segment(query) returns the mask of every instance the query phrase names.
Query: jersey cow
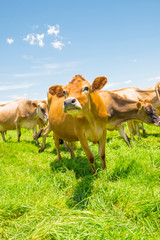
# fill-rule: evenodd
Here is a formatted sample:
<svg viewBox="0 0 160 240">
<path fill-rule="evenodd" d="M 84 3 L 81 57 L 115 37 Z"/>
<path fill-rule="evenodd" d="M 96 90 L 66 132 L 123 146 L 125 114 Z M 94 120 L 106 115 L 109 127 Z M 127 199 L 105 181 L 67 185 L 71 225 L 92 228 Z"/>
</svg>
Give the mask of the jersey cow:
<svg viewBox="0 0 160 240">
<path fill-rule="evenodd" d="M 147 99 L 154 107 L 157 112 L 158 113 L 159 113 L 158 110 L 160 106 L 160 95 L 159 97 L 160 89 L 160 83 L 159 81 L 156 85 L 145 89 L 143 89 L 132 87 L 125 88 L 112 91 L 120 96 L 124 97 L 127 99 L 129 99 L 137 101 L 144 101 Z M 134 139 L 134 132 L 133 123 L 132 121 L 128 121 L 128 126 L 131 134 L 131 138 Z M 139 126 L 139 122 L 135 121 L 134 122 L 134 123 L 138 137 L 139 139 L 140 137 Z M 143 121 L 142 119 L 142 124 L 143 132 L 145 132 L 145 130 L 143 126 Z"/>
<path fill-rule="evenodd" d="M 92 173 L 95 174 L 94 156 L 89 147 L 87 140 L 91 140 L 94 143 L 99 143 L 99 154 L 102 164 L 102 169 L 106 168 L 105 157 L 106 128 L 105 127 L 108 119 L 108 115 L 104 104 L 96 91 L 99 90 L 105 85 L 107 81 L 107 77 L 97 77 L 91 84 L 80 75 L 76 75 L 69 83 L 68 85 L 64 87 L 60 85 L 56 85 L 49 88 L 48 99 L 49 97 L 49 121 L 47 126 L 44 130 L 43 137 L 43 145 L 41 150 L 44 150 L 45 146 L 45 141 L 46 137 L 50 131 L 54 132 L 55 145 L 57 150 L 58 155 L 58 159 L 60 160 L 59 145 L 59 138 L 69 142 L 80 141 L 82 147 L 85 152 L 92 169 Z"/>
<path fill-rule="evenodd" d="M 107 130 L 111 130 L 118 129 L 121 135 L 129 146 L 131 146 L 130 143 L 129 139 L 126 133 L 125 134 L 124 126 L 122 125 L 125 121 L 132 120 L 139 120 L 143 121 L 148 124 L 153 124 L 159 127 L 160 123 L 160 119 L 156 113 L 154 108 L 147 100 L 143 102 L 137 101 L 132 100 L 121 97 L 113 92 L 103 90 L 98 92 L 105 105 L 108 115 L 108 121 L 106 127 Z"/>
<path fill-rule="evenodd" d="M 5 142 L 5 138 L 4 133 L 8 130 L 17 130 L 17 133 L 18 141 L 20 141 L 21 132 L 21 128 L 27 128 L 28 130 L 33 129 L 34 135 L 34 140 L 35 138 L 37 144 L 39 144 L 37 134 L 37 121 L 38 119 L 42 119 L 43 121 L 47 121 L 48 119 L 48 111 L 47 104 L 45 100 L 41 101 L 37 101 L 37 100 L 33 101 L 23 98 L 25 99 L 20 99 L 9 102 L 2 104 L 0 104 L 0 129 L 2 136 L 2 137 Z"/>
</svg>

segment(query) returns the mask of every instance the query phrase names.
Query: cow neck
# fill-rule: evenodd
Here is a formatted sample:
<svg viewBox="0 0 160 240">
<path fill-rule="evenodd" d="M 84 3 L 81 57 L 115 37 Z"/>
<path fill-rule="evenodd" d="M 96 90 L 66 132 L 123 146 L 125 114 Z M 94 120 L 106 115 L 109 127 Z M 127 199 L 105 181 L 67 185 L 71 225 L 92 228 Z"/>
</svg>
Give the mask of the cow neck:
<svg viewBox="0 0 160 240">
<path fill-rule="evenodd" d="M 152 94 L 151 96 L 147 98 L 151 104 L 155 107 L 159 107 L 160 106 L 160 102 L 156 94 Z"/>
<path fill-rule="evenodd" d="M 30 112 L 29 118 L 30 120 L 33 119 L 37 120 L 39 118 L 37 113 L 38 109 L 37 108 L 32 111 L 34 112 Z"/>
<path fill-rule="evenodd" d="M 92 93 L 90 96 L 90 109 L 85 116 L 89 123 L 90 127 L 91 128 L 94 135 L 96 138 L 97 133 L 96 132 L 97 127 L 104 129 L 108 120 L 108 115 L 104 104 L 102 100 L 97 93 Z"/>
<path fill-rule="evenodd" d="M 117 116 L 120 120 L 122 118 L 124 121 L 132 119 L 136 119 L 138 111 L 137 106 L 137 102 L 135 101 L 123 98 L 118 95 L 114 93 L 108 92 L 110 94 L 112 101 L 106 104 L 107 111 L 109 115 L 109 120 L 113 120 L 111 119 Z"/>
<path fill-rule="evenodd" d="M 153 106 L 158 106 L 156 107 L 160 106 L 160 102 L 157 96 L 155 91 L 155 87 L 149 87 L 151 88 L 147 88 L 143 90 L 140 89 L 137 91 L 141 97 L 141 98 L 138 99 L 144 101 L 146 99 L 148 99 Z"/>
</svg>

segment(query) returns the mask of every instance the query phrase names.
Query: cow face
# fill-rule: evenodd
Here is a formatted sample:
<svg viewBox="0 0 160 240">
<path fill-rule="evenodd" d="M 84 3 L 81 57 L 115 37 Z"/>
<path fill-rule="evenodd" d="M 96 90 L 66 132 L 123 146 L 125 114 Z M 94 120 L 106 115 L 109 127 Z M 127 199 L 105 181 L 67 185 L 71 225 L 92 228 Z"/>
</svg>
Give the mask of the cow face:
<svg viewBox="0 0 160 240">
<path fill-rule="evenodd" d="M 36 108 L 37 106 L 37 116 L 41 119 L 46 123 L 48 120 L 48 109 L 47 104 L 45 100 L 41 100 L 43 101 L 33 101 L 33 104 Z"/>
<path fill-rule="evenodd" d="M 75 76 L 69 84 L 64 88 L 63 93 L 66 99 L 64 100 L 63 104 L 63 108 L 64 112 L 72 115 L 73 116 L 84 116 L 90 110 L 91 106 L 91 102 L 90 100 L 91 94 L 97 90 L 99 90 L 106 84 L 107 80 L 108 79 L 104 77 L 100 77 L 96 78 L 92 84 L 92 85 L 81 76 L 79 75 L 77 76 Z"/>
<path fill-rule="evenodd" d="M 64 99 L 63 104 L 63 111 L 66 113 L 70 114 L 75 117 L 78 116 L 85 116 L 91 108 L 91 98 L 93 103 L 94 101 L 94 108 L 95 108 L 97 112 L 99 117 L 105 118 L 108 117 L 104 104 L 99 96 L 96 92 L 96 91 L 101 89 L 106 83 L 108 78 L 104 77 L 98 77 L 93 81 L 92 85 L 80 75 L 76 75 L 67 86 L 64 87 L 60 85 L 55 85 L 50 87 L 49 90 L 48 96 L 52 95 L 53 96 Z"/>
<path fill-rule="evenodd" d="M 137 107 L 139 111 L 138 110 L 138 115 L 139 119 L 149 124 L 153 124 L 157 126 L 160 126 L 160 119 L 156 113 L 154 107 L 147 101 L 143 102 L 139 102 L 137 103 Z"/>
</svg>

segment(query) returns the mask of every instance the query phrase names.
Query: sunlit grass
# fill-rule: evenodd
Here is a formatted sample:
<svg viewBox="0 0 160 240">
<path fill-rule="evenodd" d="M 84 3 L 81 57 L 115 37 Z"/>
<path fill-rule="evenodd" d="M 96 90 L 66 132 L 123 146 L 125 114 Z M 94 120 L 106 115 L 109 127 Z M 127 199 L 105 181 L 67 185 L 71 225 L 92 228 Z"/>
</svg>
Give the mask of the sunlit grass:
<svg viewBox="0 0 160 240">
<path fill-rule="evenodd" d="M 6 136 L 7 142 L 0 141 L 0 239 L 89 239 L 141 239 L 159 239 L 160 233 L 160 143 L 159 128 L 146 126 L 147 133 L 142 135 L 142 140 L 133 142 L 131 149 L 127 147 L 126 143 L 122 140 L 117 131 L 112 132 L 108 132 L 106 144 L 106 158 L 107 170 L 103 171 L 101 167 L 101 162 L 98 156 L 98 149 L 96 144 L 88 143 L 95 155 L 95 163 L 97 171 L 93 177 L 91 174 L 91 168 L 79 143 L 75 143 L 75 158 L 71 159 L 69 154 L 62 145 L 60 146 L 63 159 L 61 162 L 57 162 L 57 157 L 51 133 L 47 138 L 47 149 L 42 153 L 38 153 L 38 148 L 32 138 L 32 133 L 25 130 L 23 130 L 20 144 L 16 142 L 16 131 L 9 131 Z"/>
</svg>

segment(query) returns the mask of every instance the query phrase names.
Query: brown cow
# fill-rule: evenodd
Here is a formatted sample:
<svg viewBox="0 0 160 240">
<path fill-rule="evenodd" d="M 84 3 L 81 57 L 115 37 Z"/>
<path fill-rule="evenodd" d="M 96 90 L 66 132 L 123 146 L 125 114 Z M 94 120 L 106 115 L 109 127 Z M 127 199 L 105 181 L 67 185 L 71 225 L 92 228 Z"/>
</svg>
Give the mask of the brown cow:
<svg viewBox="0 0 160 240">
<path fill-rule="evenodd" d="M 106 128 L 105 128 L 108 118 L 105 106 L 103 102 L 96 91 L 101 89 L 105 85 L 107 81 L 107 77 L 97 77 L 91 84 L 80 75 L 76 75 L 69 83 L 68 85 L 64 87 L 59 85 L 56 85 L 49 88 L 49 100 L 50 104 L 49 111 L 49 121 L 47 126 L 44 131 L 43 136 L 43 145 L 41 150 L 44 150 L 45 146 L 45 140 L 47 135 L 50 131 L 54 131 L 55 145 L 57 150 L 58 156 L 58 160 L 61 160 L 59 149 L 59 138 L 69 142 L 80 141 L 82 147 L 86 154 L 92 169 L 92 173 L 95 173 L 94 156 L 89 147 L 87 140 L 91 140 L 94 143 L 99 143 L 99 155 L 101 159 L 103 170 L 106 166 L 105 157 Z"/>
<path fill-rule="evenodd" d="M 122 124 L 126 121 L 131 120 L 139 120 L 143 121 L 148 124 L 153 124 L 159 127 L 160 123 L 160 119 L 157 115 L 155 111 L 153 106 L 147 101 L 143 102 L 139 102 L 121 97 L 119 95 L 109 91 L 107 91 L 103 90 L 98 92 L 99 95 L 102 99 L 105 105 L 108 115 L 108 122 L 106 126 L 106 130 L 111 130 L 118 129 L 121 135 L 129 146 L 131 146 L 130 143 L 129 139 L 126 134 L 124 128 Z"/>
<path fill-rule="evenodd" d="M 119 95 L 128 99 L 134 100 L 137 101 L 144 101 L 147 99 L 155 108 L 156 110 L 159 106 L 160 108 L 160 99 L 159 95 L 160 89 L 160 82 L 158 82 L 155 86 L 144 89 L 143 89 L 132 87 L 125 88 L 112 91 L 113 92 Z M 133 121 L 127 121 L 128 125 L 131 135 L 131 137 L 134 141 L 134 134 Z M 134 121 L 134 123 L 136 130 L 138 138 L 140 138 L 139 123 L 140 122 Z M 145 131 L 145 130 L 143 126 L 143 122 L 142 123 L 142 127 L 144 133 Z"/>
<path fill-rule="evenodd" d="M 8 130 L 17 130 L 17 133 L 18 141 L 20 141 L 21 132 L 21 128 L 27 128 L 28 130 L 33 129 L 34 135 L 34 140 L 35 138 L 37 144 L 39 144 L 37 136 L 37 121 L 39 118 L 46 122 L 48 119 L 48 111 L 47 104 L 45 100 L 41 101 L 37 101 L 37 100 L 33 101 L 23 98 L 25 99 L 20 99 L 9 102 L 2 104 L 0 104 L 0 129 L 2 136 L 2 137 L 5 142 L 4 132 Z"/>
</svg>

